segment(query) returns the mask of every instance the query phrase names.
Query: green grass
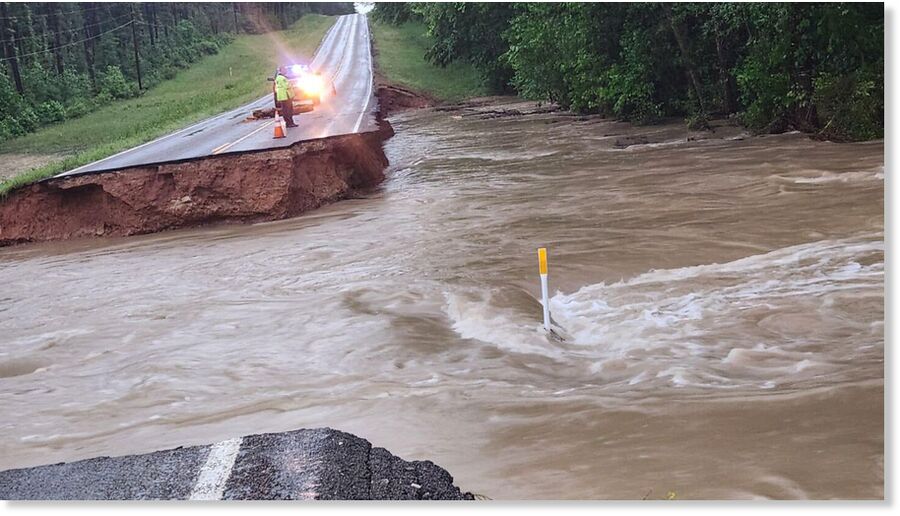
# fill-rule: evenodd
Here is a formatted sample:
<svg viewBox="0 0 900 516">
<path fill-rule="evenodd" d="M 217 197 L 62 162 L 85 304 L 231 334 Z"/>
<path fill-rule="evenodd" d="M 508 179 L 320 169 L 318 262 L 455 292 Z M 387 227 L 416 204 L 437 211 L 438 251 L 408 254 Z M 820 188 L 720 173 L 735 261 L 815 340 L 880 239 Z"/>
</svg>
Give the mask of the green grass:
<svg viewBox="0 0 900 516">
<path fill-rule="evenodd" d="M 276 43 L 297 53 L 310 56 L 335 19 L 328 16 L 309 14 L 304 16 L 288 30 L 259 35 L 241 35 L 215 55 L 205 58 L 172 79 L 161 83 L 137 98 L 114 102 L 80 118 L 49 126 L 34 133 L 0 144 L 0 161 L 3 153 L 47 154 L 56 153 L 73 155 L 64 159 L 16 176 L 0 184 L 0 196 L 6 195 L 10 190 L 111 155 L 249 102 L 265 94 L 271 87 L 266 79 L 276 65 Z"/>
<path fill-rule="evenodd" d="M 475 67 L 467 63 L 453 63 L 444 68 L 433 65 L 424 58 L 425 52 L 431 45 L 425 25 L 419 22 L 408 22 L 400 26 L 371 21 L 371 28 L 377 51 L 376 65 L 379 71 L 389 81 L 429 95 L 439 100 L 456 101 L 469 97 L 485 96 L 489 93 Z"/>
</svg>

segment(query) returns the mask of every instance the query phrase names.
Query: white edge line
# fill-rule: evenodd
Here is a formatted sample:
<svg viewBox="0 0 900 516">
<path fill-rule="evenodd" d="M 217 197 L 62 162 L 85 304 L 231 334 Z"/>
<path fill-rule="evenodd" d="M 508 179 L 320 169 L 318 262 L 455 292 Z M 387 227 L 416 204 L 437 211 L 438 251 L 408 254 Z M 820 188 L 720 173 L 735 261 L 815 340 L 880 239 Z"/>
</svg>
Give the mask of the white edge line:
<svg viewBox="0 0 900 516">
<path fill-rule="evenodd" d="M 97 165 L 108 160 L 118 157 L 146 146 L 160 142 L 164 140 L 195 128 L 205 123 L 211 122 L 223 117 L 248 108 L 257 103 L 263 98 L 267 98 L 268 94 L 265 96 L 221 114 L 197 122 L 187 127 L 160 137 L 137 146 L 129 148 L 112 155 L 61 173 L 53 177 L 58 177 L 73 174 L 85 168 Z M 331 26 L 325 36 L 319 43 L 316 50 L 314 59 L 318 57 L 319 51 L 325 41 L 330 37 L 334 36 L 334 30 L 343 16 L 341 16 Z"/>
<path fill-rule="evenodd" d="M 335 69 L 330 78 L 330 82 L 334 85 L 336 77 L 342 72 L 344 66 L 345 61 L 346 63 L 347 52 L 342 50 L 338 65 Z M 358 18 L 354 16 L 351 22 L 350 32 L 354 34 L 351 37 L 355 36 L 356 29 Z"/>
<path fill-rule="evenodd" d="M 369 104 L 371 100 L 372 91 L 374 79 L 373 65 L 372 61 L 370 31 L 367 16 L 362 15 L 365 22 L 366 37 L 369 71 L 369 79 L 367 93 L 365 99 L 365 103 L 356 124 L 353 132 L 358 133 L 363 118 L 367 113 Z"/>
<path fill-rule="evenodd" d="M 157 143 L 195 128 L 206 123 L 212 122 L 226 116 L 248 108 L 262 99 L 269 96 L 268 94 L 260 98 L 232 110 L 213 117 L 198 122 L 190 126 L 152 140 L 104 158 L 58 174 L 53 177 L 63 177 L 71 175 L 83 169 L 93 166 L 134 151 L 152 144 Z M 356 128 L 353 132 L 357 132 L 363 116 L 368 105 L 372 87 L 370 80 L 367 96 L 367 102 L 356 124 Z M 336 21 L 326 34 L 319 46 L 330 36 L 332 31 L 336 27 L 337 23 Z M 369 48 L 369 61 L 370 79 L 374 80 L 372 71 L 371 52 Z M 226 149 L 243 140 L 242 138 L 230 145 L 226 144 Z M 369 31 L 368 22 L 366 25 L 366 32 L 368 37 Z M 245 136 L 246 137 L 255 134 L 256 130 Z M 314 59 L 318 56 L 318 47 Z M 367 37 L 367 43 L 370 43 Z"/>
<path fill-rule="evenodd" d="M 319 52 L 321 48 L 329 38 L 342 17 L 343 16 L 338 16 L 335 21 L 326 33 L 326 34 L 323 38 L 318 44 L 314 52 L 312 60 L 310 64 L 313 64 L 318 56 Z"/>
<path fill-rule="evenodd" d="M 54 177 L 58 177 L 72 174 L 82 169 L 96 165 L 108 160 L 118 157 L 146 146 L 160 142 L 166 139 L 180 134 L 198 127 L 206 123 L 214 121 L 218 119 L 245 109 L 257 103 L 263 98 L 269 97 L 267 95 L 234 109 L 211 118 L 208 118 L 172 133 L 165 135 L 145 143 L 119 152 L 115 154 L 99 160 L 89 163 L 68 171 L 59 174 Z"/>
<path fill-rule="evenodd" d="M 314 69 L 318 69 L 321 65 L 319 61 L 323 60 L 325 55 L 328 53 L 327 51 L 323 53 L 323 49 L 331 50 L 338 33 L 342 28 L 338 28 L 338 25 L 343 26 L 345 16 L 340 16 L 320 43 L 316 50 L 316 51 L 310 64 Z"/>
<path fill-rule="evenodd" d="M 220 500 L 223 494 L 226 483 L 234 466 L 243 438 L 239 437 L 220 442 L 211 446 L 206 462 L 201 468 L 196 482 L 188 500 Z"/>
</svg>

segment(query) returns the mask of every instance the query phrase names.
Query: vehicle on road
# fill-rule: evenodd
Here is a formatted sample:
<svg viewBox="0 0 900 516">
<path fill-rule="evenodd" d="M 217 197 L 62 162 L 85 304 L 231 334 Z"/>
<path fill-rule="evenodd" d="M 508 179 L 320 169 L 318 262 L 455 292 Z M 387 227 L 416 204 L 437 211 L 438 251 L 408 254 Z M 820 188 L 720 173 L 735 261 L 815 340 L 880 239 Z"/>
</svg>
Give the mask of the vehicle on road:
<svg viewBox="0 0 900 516">
<path fill-rule="evenodd" d="M 312 70 L 308 65 L 304 64 L 295 63 L 293 64 L 283 65 L 285 75 L 291 83 L 294 92 L 293 105 L 295 113 L 310 111 L 320 104 L 322 99 L 322 94 L 325 88 L 325 80 L 320 73 Z M 273 83 L 273 100 L 277 104 L 277 99 L 275 95 L 274 75 L 267 79 Z"/>
</svg>

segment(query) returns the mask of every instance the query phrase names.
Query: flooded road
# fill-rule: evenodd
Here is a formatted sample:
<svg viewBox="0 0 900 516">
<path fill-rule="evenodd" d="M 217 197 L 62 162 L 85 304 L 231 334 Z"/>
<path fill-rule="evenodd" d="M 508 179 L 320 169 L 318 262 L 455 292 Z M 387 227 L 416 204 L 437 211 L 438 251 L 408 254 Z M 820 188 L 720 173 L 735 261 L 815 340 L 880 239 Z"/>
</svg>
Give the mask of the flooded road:
<svg viewBox="0 0 900 516">
<path fill-rule="evenodd" d="M 0 433 L 0 469 L 210 442 L 244 434 L 328 426 L 358 434 L 406 459 L 429 459 L 451 471 L 459 487 L 494 498 L 664 498 L 670 490 L 679 498 L 883 498 L 884 291 L 883 142 L 840 144 L 813 141 L 800 134 L 748 137 L 735 127 L 688 137 L 681 123 L 635 128 L 626 124 L 550 113 L 491 118 L 490 107 L 448 112 L 425 110 L 394 116 L 395 137 L 385 144 L 392 165 L 380 190 L 283 222 L 171 232 L 142 237 L 25 246 L 0 250 Z M 552 315 L 566 341 L 552 342 L 541 334 L 536 248 L 549 247 Z"/>
</svg>

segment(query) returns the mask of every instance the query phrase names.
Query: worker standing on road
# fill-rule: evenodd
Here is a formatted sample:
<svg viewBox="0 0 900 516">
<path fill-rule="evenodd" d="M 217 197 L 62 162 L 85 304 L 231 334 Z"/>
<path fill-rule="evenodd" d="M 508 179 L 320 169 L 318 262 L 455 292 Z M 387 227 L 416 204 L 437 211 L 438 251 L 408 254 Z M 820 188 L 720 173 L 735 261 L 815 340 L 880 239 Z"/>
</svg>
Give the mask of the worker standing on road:
<svg viewBox="0 0 900 516">
<path fill-rule="evenodd" d="M 276 106 L 285 120 L 287 127 L 297 127 L 293 120 L 293 100 L 294 94 L 292 86 L 286 75 L 283 67 L 278 67 L 275 79 Z"/>
</svg>

